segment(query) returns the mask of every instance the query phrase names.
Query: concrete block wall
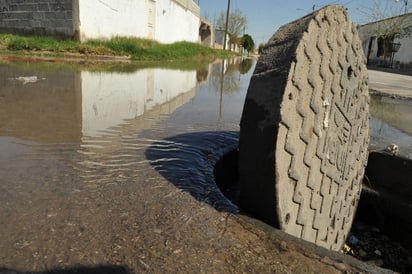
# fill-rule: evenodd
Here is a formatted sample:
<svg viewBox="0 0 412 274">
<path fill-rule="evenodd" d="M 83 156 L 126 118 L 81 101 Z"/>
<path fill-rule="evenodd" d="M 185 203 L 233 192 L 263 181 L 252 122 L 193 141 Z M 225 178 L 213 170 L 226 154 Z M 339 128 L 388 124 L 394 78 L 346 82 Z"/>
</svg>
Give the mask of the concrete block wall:
<svg viewBox="0 0 412 274">
<path fill-rule="evenodd" d="M 0 0 L 0 32 L 7 33 L 30 34 L 59 36 L 68 37 L 72 37 L 74 33 L 73 22 L 73 5 L 72 0 Z"/>
</svg>

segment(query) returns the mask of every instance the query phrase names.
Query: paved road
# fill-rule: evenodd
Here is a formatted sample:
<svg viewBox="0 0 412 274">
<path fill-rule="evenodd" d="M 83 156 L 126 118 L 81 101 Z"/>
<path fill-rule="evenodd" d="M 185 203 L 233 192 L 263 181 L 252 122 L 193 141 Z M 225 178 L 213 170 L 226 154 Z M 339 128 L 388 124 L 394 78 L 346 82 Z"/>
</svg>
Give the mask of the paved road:
<svg viewBox="0 0 412 274">
<path fill-rule="evenodd" d="M 369 88 L 380 92 L 399 96 L 412 98 L 412 76 L 398 74 L 385 72 L 374 70 L 369 70 Z"/>
</svg>

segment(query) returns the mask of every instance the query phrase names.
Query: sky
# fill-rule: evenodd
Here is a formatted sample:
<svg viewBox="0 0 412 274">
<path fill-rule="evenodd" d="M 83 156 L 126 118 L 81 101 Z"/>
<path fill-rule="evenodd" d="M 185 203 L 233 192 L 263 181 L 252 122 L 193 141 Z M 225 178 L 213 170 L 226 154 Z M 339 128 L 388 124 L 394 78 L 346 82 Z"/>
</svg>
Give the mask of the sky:
<svg viewBox="0 0 412 274">
<path fill-rule="evenodd" d="M 349 18 L 356 24 L 361 24 L 366 23 L 365 12 L 378 1 L 383 2 L 387 1 L 392 5 L 399 5 L 403 8 L 404 1 L 400 0 L 396 4 L 396 0 L 330 0 L 313 1 L 303 0 L 288 0 L 284 1 L 276 0 L 231 0 L 230 11 L 238 9 L 247 17 L 248 23 L 246 33 L 251 35 L 256 45 L 267 42 L 270 37 L 274 34 L 279 27 L 292 21 L 304 16 L 312 11 L 313 4 L 317 9 L 329 4 L 336 4 L 344 6 L 348 9 Z M 221 11 L 226 11 L 228 0 L 194 0 L 200 7 L 202 17 L 207 19 L 213 24 Z"/>
</svg>

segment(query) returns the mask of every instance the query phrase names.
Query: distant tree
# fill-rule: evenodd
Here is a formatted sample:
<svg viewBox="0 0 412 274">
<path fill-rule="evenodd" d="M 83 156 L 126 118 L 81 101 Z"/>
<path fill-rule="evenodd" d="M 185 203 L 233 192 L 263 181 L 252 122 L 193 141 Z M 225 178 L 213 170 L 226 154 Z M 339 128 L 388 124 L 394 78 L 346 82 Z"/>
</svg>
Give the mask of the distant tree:
<svg viewBox="0 0 412 274">
<path fill-rule="evenodd" d="M 247 26 L 247 17 L 243 14 L 241 10 L 237 9 L 230 13 L 228 23 L 228 33 L 229 37 L 230 47 L 234 44 L 241 45 L 238 43 L 242 41 L 239 39 Z M 216 28 L 220 30 L 225 30 L 226 14 L 223 10 L 219 15 L 216 21 Z"/>
<path fill-rule="evenodd" d="M 203 18 L 208 21 L 210 22 L 212 21 L 210 21 L 211 19 L 209 12 L 205 11 L 203 14 Z"/>
<path fill-rule="evenodd" d="M 376 31 L 377 37 L 388 38 L 401 38 L 410 35 L 412 26 L 407 17 L 408 16 L 400 16 L 407 12 L 407 5 L 404 6 L 400 4 L 409 2 L 405 0 L 403 1 L 374 0 L 372 5 L 362 8 L 362 12 L 364 16 L 364 23 L 367 23 L 381 21 L 381 23 Z M 389 18 L 393 19 L 387 20 Z"/>
<path fill-rule="evenodd" d="M 242 38 L 243 41 L 242 42 L 243 48 L 249 52 L 253 51 L 255 47 L 254 41 L 250 35 L 249 34 L 245 34 Z"/>
</svg>

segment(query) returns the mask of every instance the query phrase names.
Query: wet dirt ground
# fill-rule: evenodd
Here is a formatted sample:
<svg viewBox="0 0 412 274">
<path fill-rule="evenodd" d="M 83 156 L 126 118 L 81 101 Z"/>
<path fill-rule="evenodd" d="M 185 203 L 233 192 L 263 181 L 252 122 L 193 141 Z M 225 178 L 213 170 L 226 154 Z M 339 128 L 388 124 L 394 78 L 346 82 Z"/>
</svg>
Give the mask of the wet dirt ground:
<svg viewBox="0 0 412 274">
<path fill-rule="evenodd" d="M 196 72 L 179 72 L 153 68 L 130 73 L 102 72 L 86 72 L 58 67 L 39 68 L 29 64 L 1 64 L 0 124 L 0 273 L 143 273 L 345 273 L 368 272 L 383 273 L 387 271 L 338 253 L 330 252 L 298 240 L 243 214 L 239 214 L 239 209 L 221 195 L 213 181 L 213 166 L 220 157 L 236 145 L 236 135 L 244 98 L 253 68 L 253 61 L 227 63 L 223 69 L 216 63 Z M 185 85 L 172 88 L 168 76 Z M 144 85 L 136 87 L 136 82 Z"/>
</svg>

